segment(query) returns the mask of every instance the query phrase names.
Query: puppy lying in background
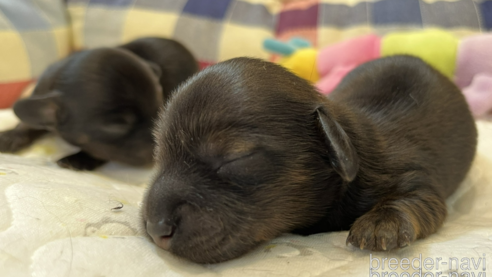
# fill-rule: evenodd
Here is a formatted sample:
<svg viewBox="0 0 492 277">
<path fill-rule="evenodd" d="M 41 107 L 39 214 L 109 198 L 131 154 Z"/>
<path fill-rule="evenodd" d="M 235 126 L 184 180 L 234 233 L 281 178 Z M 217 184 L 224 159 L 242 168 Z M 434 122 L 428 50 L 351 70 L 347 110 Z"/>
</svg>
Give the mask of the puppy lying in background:
<svg viewBox="0 0 492 277">
<path fill-rule="evenodd" d="M 92 170 L 109 160 L 121 162 L 132 165 L 143 165 L 151 163 L 154 145 L 151 132 L 153 121 L 164 102 L 169 98 L 171 93 L 179 84 L 198 71 L 198 65 L 191 53 L 184 46 L 173 40 L 149 37 L 136 40 L 116 48 L 99 48 L 76 53 L 61 61 L 54 64 L 47 69 L 40 78 L 31 97 L 17 101 L 13 109 L 21 122 L 15 129 L 0 133 L 0 152 L 16 152 L 30 145 L 42 135 L 48 132 L 54 132 L 73 145 L 80 147 L 81 151 L 58 161 L 59 166 L 81 170 Z"/>
<path fill-rule="evenodd" d="M 179 88 L 161 115 L 154 133 L 157 146 L 155 156 L 159 170 L 145 197 L 142 211 L 143 223 L 156 245 L 177 255 L 199 263 L 215 263 L 235 258 L 249 251 L 259 244 L 286 232 L 307 235 L 320 232 L 350 230 L 347 242 L 359 248 L 377 251 L 405 247 L 417 239 L 424 238 L 437 231 L 446 217 L 445 198 L 452 194 L 468 172 L 475 154 L 477 131 L 464 97 L 452 82 L 419 59 L 408 56 L 395 56 L 369 62 L 352 71 L 328 98 L 321 95 L 308 83 L 275 64 L 255 59 L 237 58 L 210 67 L 191 78 Z"/>
</svg>

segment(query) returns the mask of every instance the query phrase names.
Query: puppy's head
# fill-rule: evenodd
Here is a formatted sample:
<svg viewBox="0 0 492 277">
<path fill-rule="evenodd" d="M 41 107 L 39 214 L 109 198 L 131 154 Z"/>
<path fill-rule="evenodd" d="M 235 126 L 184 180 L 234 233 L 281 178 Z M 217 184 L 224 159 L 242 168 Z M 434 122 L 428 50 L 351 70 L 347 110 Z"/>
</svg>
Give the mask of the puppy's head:
<svg viewBox="0 0 492 277">
<path fill-rule="evenodd" d="M 163 111 L 155 129 L 156 148 L 155 155 L 159 170 L 144 200 L 142 215 L 147 232 L 157 245 L 179 256 L 201 263 L 221 262 L 242 255 L 260 243 L 297 228 L 315 223 L 334 199 L 340 182 L 353 180 L 357 171 L 355 152 L 346 134 L 336 121 L 329 108 L 329 103 L 306 82 L 277 65 L 256 59 L 238 58 L 209 67 L 189 80 L 181 86 Z"/>
<path fill-rule="evenodd" d="M 66 140 L 98 158 L 106 160 L 114 160 L 132 164 L 142 164 L 151 162 L 152 150 L 151 123 L 163 102 L 158 73 L 154 66 L 123 49 L 101 48 L 76 53 L 66 59 L 51 66 L 41 77 L 31 97 L 19 101 L 15 104 L 14 111 L 21 121 L 35 128 L 53 130 Z"/>
</svg>

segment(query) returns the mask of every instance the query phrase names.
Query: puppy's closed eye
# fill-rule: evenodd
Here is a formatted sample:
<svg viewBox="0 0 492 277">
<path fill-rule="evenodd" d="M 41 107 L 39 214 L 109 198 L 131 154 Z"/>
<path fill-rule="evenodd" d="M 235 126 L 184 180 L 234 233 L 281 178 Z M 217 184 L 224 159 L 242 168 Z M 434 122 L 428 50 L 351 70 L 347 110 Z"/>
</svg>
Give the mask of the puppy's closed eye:
<svg viewBox="0 0 492 277">
<path fill-rule="evenodd" d="M 254 155 L 259 153 L 254 153 L 254 152 L 252 153 L 245 153 L 235 154 L 230 157 L 227 157 L 217 169 L 218 170 L 224 166 L 228 165 L 228 164 L 236 162 L 240 162 L 245 159 L 249 158 Z"/>
<path fill-rule="evenodd" d="M 107 138 L 117 138 L 122 136 L 128 133 L 134 126 L 137 120 L 136 116 L 130 112 L 124 112 L 126 113 L 117 114 L 110 116 L 100 124 L 97 127 L 98 133 L 103 136 Z"/>
<path fill-rule="evenodd" d="M 261 182 L 260 178 L 263 178 L 265 175 L 260 173 L 263 172 L 267 173 L 270 170 L 272 166 L 270 162 L 265 153 L 261 152 L 255 152 L 242 155 L 238 158 L 234 158 L 230 160 L 223 163 L 216 171 L 218 176 L 228 180 L 234 182 L 249 184 L 255 184 Z"/>
</svg>

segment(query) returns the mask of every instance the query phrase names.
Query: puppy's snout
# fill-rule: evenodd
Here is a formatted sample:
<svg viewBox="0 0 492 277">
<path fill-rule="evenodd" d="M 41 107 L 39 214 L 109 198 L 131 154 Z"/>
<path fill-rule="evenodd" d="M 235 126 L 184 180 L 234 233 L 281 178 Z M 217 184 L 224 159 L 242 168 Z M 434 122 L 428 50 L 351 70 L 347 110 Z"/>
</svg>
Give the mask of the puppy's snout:
<svg viewBox="0 0 492 277">
<path fill-rule="evenodd" d="M 172 238 L 174 234 L 176 227 L 172 221 L 168 219 L 163 219 L 155 223 L 148 221 L 146 224 L 147 233 L 151 236 L 154 242 L 160 247 L 165 250 L 169 250 L 171 243 Z"/>
</svg>

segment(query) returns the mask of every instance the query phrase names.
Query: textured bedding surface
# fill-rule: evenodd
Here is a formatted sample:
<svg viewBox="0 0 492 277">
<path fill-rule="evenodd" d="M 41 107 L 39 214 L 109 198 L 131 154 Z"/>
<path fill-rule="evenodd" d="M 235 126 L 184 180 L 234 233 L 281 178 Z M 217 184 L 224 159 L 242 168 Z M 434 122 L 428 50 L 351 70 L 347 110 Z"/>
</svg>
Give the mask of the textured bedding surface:
<svg viewBox="0 0 492 277">
<path fill-rule="evenodd" d="M 58 168 L 54 160 L 76 150 L 55 137 L 46 137 L 19 155 L 0 155 L 0 276 L 273 276 L 381 276 L 385 272 L 399 274 L 406 271 L 411 274 L 415 271 L 400 265 L 389 268 L 388 261 L 392 258 L 401 263 L 406 258 L 433 259 L 433 267 L 422 268 L 422 272 L 430 272 L 434 276 L 441 271 L 443 276 L 459 276 L 449 272 L 449 261 L 453 261 L 452 268 L 462 276 L 482 276 L 486 272 L 492 275 L 492 158 L 492 123 L 478 122 L 480 136 L 478 153 L 470 174 L 457 192 L 448 200 L 449 214 L 447 221 L 438 233 L 401 250 L 385 253 L 372 253 L 344 245 L 347 232 L 319 234 L 306 237 L 285 235 L 264 244 L 245 256 L 222 264 L 202 266 L 183 261 L 158 248 L 143 237 L 139 225 L 139 208 L 146 184 L 152 177 L 152 168 L 132 168 L 110 163 L 96 172 L 90 173 L 75 172 Z M 0 112 L 0 130 L 12 127 L 17 121 L 9 110 Z M 374 267 L 379 264 L 379 268 L 372 271 L 381 275 L 370 275 L 370 258 Z M 417 269 L 419 259 L 413 262 Z"/>
</svg>

